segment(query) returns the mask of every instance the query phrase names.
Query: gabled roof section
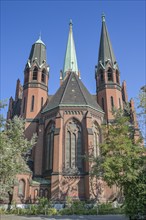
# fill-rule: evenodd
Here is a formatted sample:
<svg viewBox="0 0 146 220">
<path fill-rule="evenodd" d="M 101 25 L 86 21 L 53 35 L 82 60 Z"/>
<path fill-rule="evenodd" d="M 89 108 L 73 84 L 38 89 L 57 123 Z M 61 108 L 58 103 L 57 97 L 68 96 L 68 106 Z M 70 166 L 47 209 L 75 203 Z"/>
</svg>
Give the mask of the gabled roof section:
<svg viewBox="0 0 146 220">
<path fill-rule="evenodd" d="M 46 63 L 46 47 L 44 43 L 41 39 L 41 37 L 39 37 L 39 38 L 32 46 L 29 58 L 29 62 L 31 63 L 35 60 L 38 64 L 40 67 L 45 61 Z"/>
<path fill-rule="evenodd" d="M 63 74 L 62 79 L 64 79 L 66 75 L 66 72 L 71 71 L 75 72 L 78 76 L 78 68 L 76 54 L 75 46 L 74 42 L 73 33 L 72 27 L 73 25 L 72 20 L 70 20 L 69 27 L 69 33 L 67 45 L 65 57 L 63 70 Z"/>
<path fill-rule="evenodd" d="M 45 108 L 42 113 L 46 112 L 55 108 L 63 106 L 65 107 L 69 106 L 70 107 L 79 106 L 77 107 L 82 107 L 84 106 L 89 107 L 98 111 L 103 112 L 102 110 L 95 100 L 83 84 L 75 72 L 71 72 L 67 77 L 56 93 L 52 98 L 48 104 Z"/>
<path fill-rule="evenodd" d="M 113 50 L 112 46 L 108 32 L 105 21 L 105 16 L 103 13 L 102 18 L 102 27 L 101 32 L 100 43 L 98 59 L 98 63 L 102 64 L 104 67 L 107 61 L 108 61 L 114 66 L 115 63 L 116 65 L 116 60 Z"/>
</svg>

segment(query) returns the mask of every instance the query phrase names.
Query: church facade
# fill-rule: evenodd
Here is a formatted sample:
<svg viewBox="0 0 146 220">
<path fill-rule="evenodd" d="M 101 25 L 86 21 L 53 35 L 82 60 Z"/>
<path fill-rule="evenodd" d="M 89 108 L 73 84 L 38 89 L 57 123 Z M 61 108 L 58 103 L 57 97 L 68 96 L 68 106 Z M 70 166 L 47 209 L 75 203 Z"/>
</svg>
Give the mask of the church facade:
<svg viewBox="0 0 146 220">
<path fill-rule="evenodd" d="M 43 41 L 39 38 L 32 46 L 29 57 L 24 70 L 24 82 L 22 87 L 19 79 L 17 82 L 15 99 L 10 98 L 8 113 L 7 118 L 10 119 L 17 115 L 26 119 L 25 128 L 25 134 L 28 139 L 32 138 L 33 133 L 37 133 L 38 138 L 36 144 L 30 153 L 28 162 L 29 168 L 25 173 L 17 175 L 17 180 L 14 187 L 13 198 L 17 203 L 37 202 L 38 197 L 45 197 L 57 201 L 65 201 L 67 196 L 77 199 L 85 200 L 96 199 L 103 201 L 107 201 L 118 192 L 114 185 L 112 188 L 107 187 L 106 182 L 101 184 L 101 180 L 93 179 L 90 176 L 91 164 L 85 157 L 91 155 L 97 157 L 100 153 L 99 145 L 102 141 L 102 136 L 101 125 L 104 123 L 110 123 L 113 119 L 111 111 L 113 107 L 123 109 L 125 105 L 128 101 L 126 87 L 126 82 L 120 83 L 120 73 L 117 61 L 114 54 L 108 32 L 105 20 L 105 16 L 103 14 L 102 21 L 101 35 L 99 49 L 98 62 L 95 68 L 96 94 L 92 95 L 83 84 L 80 77 L 80 73 L 78 69 L 77 59 L 73 34 L 73 26 L 71 20 L 69 26 L 69 34 L 65 56 L 64 67 L 60 74 L 60 87 L 54 95 L 48 95 L 49 67 L 46 60 L 46 46 Z M 132 112 L 133 122 L 137 121 L 134 112 L 134 101 L 130 100 L 130 105 Z M 100 184 L 102 187 L 99 191 Z"/>
</svg>

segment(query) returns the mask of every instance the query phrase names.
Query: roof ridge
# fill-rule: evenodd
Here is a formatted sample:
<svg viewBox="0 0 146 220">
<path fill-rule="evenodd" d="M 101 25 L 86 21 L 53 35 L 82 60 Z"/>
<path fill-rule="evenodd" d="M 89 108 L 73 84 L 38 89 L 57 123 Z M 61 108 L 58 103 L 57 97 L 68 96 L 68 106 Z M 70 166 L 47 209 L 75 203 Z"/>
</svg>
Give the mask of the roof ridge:
<svg viewBox="0 0 146 220">
<path fill-rule="evenodd" d="M 70 76 L 72 73 L 72 72 L 67 76 L 66 81 L 68 79 L 67 83 L 63 92 L 62 96 L 60 100 L 60 103 L 62 103 L 66 90 L 68 86 L 70 80 Z"/>
<path fill-rule="evenodd" d="M 84 94 L 81 88 L 80 83 L 78 83 L 79 87 L 80 90 L 82 94 L 86 104 L 88 104 L 84 96 Z M 77 82 L 81 82 L 78 80 L 79 79 L 78 77 L 77 81 Z M 76 74 L 75 78 L 77 76 Z"/>
</svg>

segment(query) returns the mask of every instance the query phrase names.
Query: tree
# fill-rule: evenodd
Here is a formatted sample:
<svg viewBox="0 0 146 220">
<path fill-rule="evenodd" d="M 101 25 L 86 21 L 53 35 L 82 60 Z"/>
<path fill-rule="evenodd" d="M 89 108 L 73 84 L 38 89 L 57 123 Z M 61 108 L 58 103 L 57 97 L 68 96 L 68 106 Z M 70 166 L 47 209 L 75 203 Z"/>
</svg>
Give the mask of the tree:
<svg viewBox="0 0 146 220">
<path fill-rule="evenodd" d="M 142 133 L 144 140 L 145 142 L 146 140 L 146 84 L 145 86 L 141 87 L 138 98 L 138 105 L 137 103 L 138 112 L 137 114 L 139 123 Z"/>
<path fill-rule="evenodd" d="M 94 165 L 92 169 L 92 174 L 103 179 L 109 186 L 115 185 L 123 192 L 125 199 L 125 208 L 126 212 L 130 212 L 134 214 L 133 212 L 138 211 L 137 207 L 141 208 L 140 212 L 143 212 L 143 208 L 145 206 L 144 202 L 146 194 L 142 194 L 142 190 L 146 185 L 146 180 L 144 176 L 145 164 L 145 158 L 146 154 L 145 149 L 141 145 L 141 139 L 134 141 L 134 128 L 130 122 L 129 116 L 125 114 L 122 110 L 117 110 L 113 113 L 114 117 L 114 123 L 103 126 L 103 142 L 100 147 L 101 149 L 100 156 L 94 159 Z M 131 193 L 134 188 L 134 192 L 132 195 Z M 141 207 L 139 204 L 143 204 Z M 130 205 L 132 208 L 131 210 Z"/>
<path fill-rule="evenodd" d="M 26 153 L 35 145 L 36 139 L 36 135 L 33 136 L 31 140 L 27 140 L 25 137 L 24 132 L 25 126 L 25 122 L 23 119 L 16 116 L 11 120 L 6 121 L 4 125 L 4 119 L 2 115 L 1 114 L 0 121 L 0 127 L 1 125 L 0 135 L 1 139 L 0 144 L 1 166 L 0 165 L 1 186 L 1 199 L 3 199 L 2 196 L 11 191 L 11 187 L 13 186 L 15 178 L 16 178 L 16 174 L 22 173 L 24 171 L 28 168 L 26 164 Z M 4 106 L 1 101 L 0 109 L 1 108 L 5 107 Z"/>
</svg>

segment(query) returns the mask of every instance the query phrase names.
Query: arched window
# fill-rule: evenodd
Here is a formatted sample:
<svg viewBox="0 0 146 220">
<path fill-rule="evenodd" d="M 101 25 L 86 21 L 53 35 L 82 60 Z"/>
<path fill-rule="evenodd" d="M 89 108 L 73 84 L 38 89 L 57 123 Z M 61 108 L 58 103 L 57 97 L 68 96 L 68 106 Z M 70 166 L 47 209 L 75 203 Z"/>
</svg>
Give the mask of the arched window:
<svg viewBox="0 0 146 220">
<path fill-rule="evenodd" d="M 100 80 L 102 84 L 104 81 L 104 79 L 103 70 L 100 70 Z"/>
<path fill-rule="evenodd" d="M 119 85 L 119 74 L 117 70 L 116 71 L 116 81 Z"/>
<path fill-rule="evenodd" d="M 46 80 L 46 70 L 44 68 L 42 71 L 41 80 L 44 84 Z"/>
<path fill-rule="evenodd" d="M 93 126 L 93 136 L 94 140 L 93 141 L 93 145 L 94 157 L 98 157 L 100 154 L 100 150 L 99 146 L 100 142 L 100 132 L 99 127 L 97 123 L 94 123 Z"/>
<path fill-rule="evenodd" d="M 111 97 L 111 109 L 115 108 L 114 107 L 114 100 L 112 95 Z"/>
<path fill-rule="evenodd" d="M 104 107 L 104 98 L 102 98 L 102 109 L 105 110 Z"/>
<path fill-rule="evenodd" d="M 113 81 L 113 73 L 111 68 L 109 68 L 107 72 L 108 77 L 108 81 Z"/>
<path fill-rule="evenodd" d="M 31 101 L 31 112 L 35 111 L 34 110 L 34 103 L 35 99 L 34 101 L 34 96 L 33 94 Z"/>
<path fill-rule="evenodd" d="M 48 194 L 48 189 L 45 189 L 44 194 L 45 198 L 48 198 L 49 192 Z"/>
<path fill-rule="evenodd" d="M 65 167 L 68 168 L 73 169 L 78 168 L 78 170 L 82 170 L 83 168 L 82 150 L 82 134 L 81 127 L 77 120 L 73 119 L 72 119 L 66 124 L 65 133 L 66 133 L 65 136 Z"/>
<path fill-rule="evenodd" d="M 37 199 L 38 195 L 38 189 L 35 189 L 34 192 L 34 198 Z"/>
<path fill-rule="evenodd" d="M 42 197 L 40 198 L 44 197 L 44 190 L 42 189 L 40 189 L 39 193 L 39 197 Z"/>
<path fill-rule="evenodd" d="M 46 138 L 45 149 L 45 170 L 52 170 L 53 166 L 53 157 L 54 141 L 54 135 L 55 127 L 54 123 L 50 123 L 47 128 L 46 133 L 45 140 Z"/>
<path fill-rule="evenodd" d="M 33 71 L 33 75 L 32 80 L 37 80 L 38 70 L 36 66 Z"/>
<path fill-rule="evenodd" d="M 18 193 L 19 197 L 25 197 L 25 182 L 22 178 L 19 182 Z"/>
</svg>

